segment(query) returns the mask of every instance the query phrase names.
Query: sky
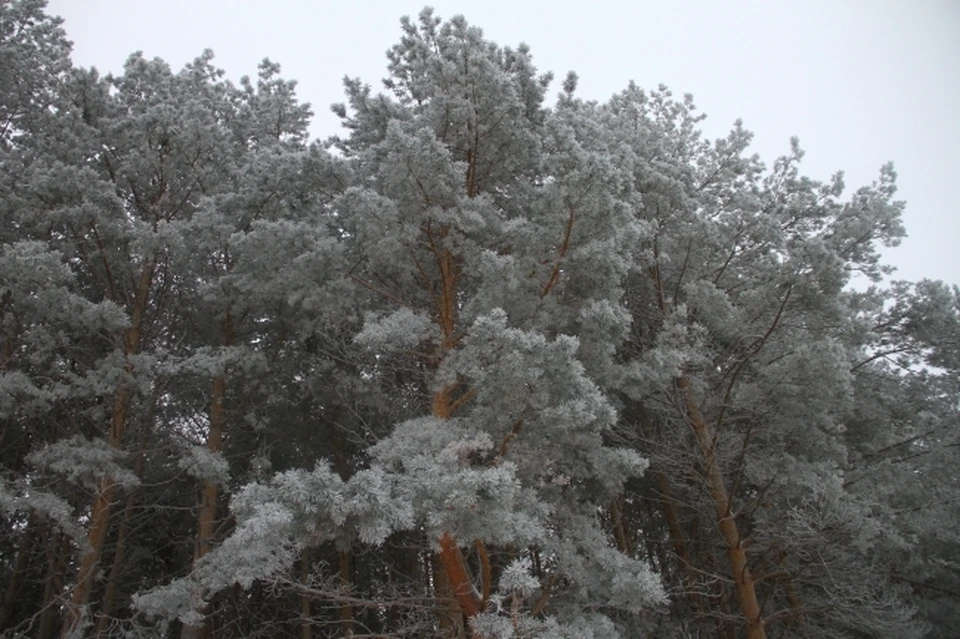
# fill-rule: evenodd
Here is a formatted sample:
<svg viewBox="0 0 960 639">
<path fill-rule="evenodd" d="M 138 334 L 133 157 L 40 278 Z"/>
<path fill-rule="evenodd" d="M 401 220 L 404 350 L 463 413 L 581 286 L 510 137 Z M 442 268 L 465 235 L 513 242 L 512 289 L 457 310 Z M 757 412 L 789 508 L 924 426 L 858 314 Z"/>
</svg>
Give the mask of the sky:
<svg viewBox="0 0 960 639">
<path fill-rule="evenodd" d="M 883 163 L 893 161 L 899 176 L 897 197 L 908 202 L 904 218 L 909 238 L 884 256 L 898 268 L 895 279 L 932 278 L 960 285 L 960 0 L 670 0 L 645 1 L 435 0 L 431 4 L 442 19 L 461 14 L 501 46 L 529 45 L 538 70 L 555 72 L 554 95 L 568 69 L 578 72 L 580 98 L 604 101 L 633 81 L 645 89 L 665 84 L 677 95 L 690 92 L 707 119 L 702 128 L 710 139 L 724 136 L 738 117 L 755 135 L 753 148 L 769 166 L 777 156 L 788 153 L 790 136 L 797 135 L 806 154 L 801 171 L 823 181 L 843 169 L 848 190 L 874 181 Z M 343 101 L 342 77 L 358 77 L 378 91 L 386 74 L 386 50 L 400 39 L 400 16 L 417 16 L 424 4 L 394 0 L 137 0 L 49 0 L 47 12 L 64 18 L 75 64 L 117 74 L 132 51 L 162 58 L 177 70 L 209 47 L 216 55 L 214 62 L 233 79 L 256 74 L 257 65 L 265 56 L 282 65 L 284 77 L 298 80 L 298 95 L 314 107 L 313 136 L 323 139 L 340 131 L 328 105 Z"/>
</svg>

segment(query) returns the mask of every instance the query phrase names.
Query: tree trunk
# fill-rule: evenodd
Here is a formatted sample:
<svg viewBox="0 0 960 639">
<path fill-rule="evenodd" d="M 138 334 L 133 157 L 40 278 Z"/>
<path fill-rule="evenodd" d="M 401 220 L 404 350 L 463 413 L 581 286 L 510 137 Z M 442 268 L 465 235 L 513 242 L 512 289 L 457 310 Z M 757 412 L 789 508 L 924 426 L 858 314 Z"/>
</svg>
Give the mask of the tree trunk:
<svg viewBox="0 0 960 639">
<path fill-rule="evenodd" d="M 669 537 L 675 553 L 680 562 L 686 591 L 691 604 L 694 610 L 701 615 L 709 612 L 709 604 L 697 591 L 698 586 L 696 570 L 682 531 L 679 519 L 671 493 L 669 481 L 664 473 L 658 472 L 658 483 L 663 499 L 663 512 L 668 527 Z"/>
<path fill-rule="evenodd" d="M 437 582 L 447 590 L 441 595 L 452 596 L 459 606 L 463 616 L 469 618 L 479 613 L 482 606 L 482 598 L 474 586 L 461 550 L 449 532 L 443 532 L 438 541 L 439 547 L 438 558 L 443 571 L 443 578 Z M 435 364 L 439 365 L 445 355 L 456 347 L 457 287 L 459 268 L 458 260 L 449 249 L 439 247 L 430 236 L 441 278 L 440 295 L 436 298 L 438 306 L 437 321 L 441 330 L 442 340 Z M 449 420 L 467 395 L 454 398 L 458 384 L 452 383 L 436 391 L 432 399 L 432 415 L 442 420 Z M 441 232 L 441 237 L 446 237 L 447 229 Z"/>
<path fill-rule="evenodd" d="M 0 630 L 5 629 L 12 616 L 16 603 L 16 594 L 19 589 L 22 576 L 27 567 L 28 560 L 36 534 L 36 515 L 31 513 L 27 526 L 21 538 L 15 563 L 12 569 L 0 611 Z"/>
<path fill-rule="evenodd" d="M 458 601 L 454 594 L 453 588 L 444 565 L 439 555 L 433 554 L 433 565 L 434 588 L 439 600 L 437 612 L 438 618 L 438 637 L 445 639 L 459 639 L 464 636 L 464 614 Z"/>
<path fill-rule="evenodd" d="M 65 612 L 61 635 L 65 637 L 71 634 L 83 616 L 83 609 L 88 603 L 95 573 L 97 568 L 109 527 L 110 511 L 117 488 L 115 478 L 105 475 L 98 480 L 97 494 L 92 505 L 87 547 L 82 556 L 75 586 Z M 126 374 L 131 374 L 133 369 L 130 357 L 140 352 L 143 325 L 156 266 L 149 261 L 141 271 L 131 311 L 131 325 L 123 332 L 124 368 Z M 122 444 L 132 392 L 122 384 L 114 393 L 114 397 L 108 443 L 112 448 L 119 449 Z"/>
<path fill-rule="evenodd" d="M 204 480 L 200 508 L 198 514 L 198 531 L 194 557 L 195 561 L 205 556 L 211 550 L 215 532 L 219 489 L 219 483 L 211 480 Z M 225 418 L 224 400 L 227 384 L 225 376 L 221 374 L 214 377 L 210 413 L 210 423 L 207 447 L 210 452 L 219 453 L 222 449 Z"/>
<path fill-rule="evenodd" d="M 311 639 L 312 633 L 312 613 L 311 600 L 310 596 L 306 590 L 309 586 L 309 581 L 311 570 L 311 555 L 310 548 L 308 547 L 301 552 L 301 584 L 306 588 L 300 597 L 301 609 L 301 639 Z"/>
<path fill-rule="evenodd" d="M 57 600 L 63 588 L 64 574 L 66 570 L 66 556 L 70 549 L 70 540 L 68 536 L 58 532 L 54 532 L 48 548 L 48 573 L 44 593 L 43 604 L 40 616 L 38 637 L 55 637 L 56 625 L 59 620 Z"/>
<path fill-rule="evenodd" d="M 98 618 L 96 632 L 98 637 L 105 637 L 109 635 L 109 624 L 115 607 L 118 588 L 118 582 L 125 566 L 126 545 L 130 531 L 130 522 L 136 502 L 136 493 L 132 490 L 127 498 L 122 517 L 112 564 Z M 141 434 L 139 449 L 134 467 L 134 471 L 137 477 L 142 479 L 146 448 L 148 441 L 149 434 L 153 426 L 155 401 L 151 404 L 149 416 Z"/>
<path fill-rule="evenodd" d="M 683 397 L 688 421 L 699 448 L 704 468 L 706 483 L 717 514 L 717 526 L 725 545 L 731 575 L 734 581 L 741 611 L 746 623 L 747 639 L 766 639 L 765 627 L 748 563 L 719 462 L 716 457 L 716 453 L 713 429 L 709 426 L 703 416 L 687 375 L 681 374 L 676 381 L 677 387 Z M 657 304 L 662 317 L 666 319 L 670 311 L 670 306 L 666 299 L 660 268 L 656 264 L 648 269 L 657 295 Z M 653 256 L 659 259 L 656 243 Z"/>
<path fill-rule="evenodd" d="M 754 581 L 748 566 L 748 562 L 719 463 L 716 457 L 714 434 L 703 417 L 687 376 L 682 374 L 677 381 L 677 385 L 685 401 L 688 419 L 700 449 L 708 488 L 717 513 L 717 525 L 725 545 L 731 576 L 735 584 L 741 612 L 746 622 L 747 639 L 766 639 L 764 622 L 756 594 Z"/>
<path fill-rule="evenodd" d="M 116 601 L 117 584 L 125 563 L 126 544 L 130 526 L 130 518 L 136 502 L 134 494 L 129 494 L 124 508 L 113 560 L 103 598 L 97 617 L 96 637 L 107 637 L 109 633 L 109 626 Z"/>
<path fill-rule="evenodd" d="M 617 543 L 618 550 L 625 555 L 633 557 L 633 547 L 623 517 L 622 506 L 623 494 L 621 493 L 610 503 L 609 510 L 614 536 Z"/>
<path fill-rule="evenodd" d="M 200 508 L 198 514 L 198 529 L 195 546 L 194 564 L 211 551 L 216 529 L 219 492 L 219 482 L 207 479 L 203 483 Z M 223 371 L 213 377 L 209 415 L 209 426 L 207 447 L 210 452 L 216 454 L 221 452 L 226 421 L 225 397 L 227 388 L 227 372 Z M 181 639 L 203 639 L 211 635 L 210 620 L 206 616 L 200 626 L 183 625 L 181 632 Z M 222 346 L 230 346 L 233 338 L 232 317 L 228 311 L 221 325 Z"/>
<path fill-rule="evenodd" d="M 709 605 L 697 591 L 697 582 L 698 576 L 684 536 L 668 476 L 664 469 L 660 469 L 655 472 L 661 497 L 660 503 L 667 527 L 670 544 L 679 563 L 686 594 L 692 609 L 701 615 L 709 612 Z M 641 404 L 636 405 L 637 414 L 644 436 L 653 441 L 657 436 L 651 416 L 645 405 Z"/>
<path fill-rule="evenodd" d="M 219 485 L 216 481 L 204 480 L 201 496 L 201 502 L 198 514 L 198 531 L 195 545 L 194 564 L 206 555 L 212 548 L 215 533 Z M 208 436 L 208 450 L 217 454 L 222 448 L 223 429 L 225 420 L 224 398 L 226 390 L 226 376 L 221 374 L 214 377 L 210 412 L 210 424 Z M 209 619 L 205 616 L 204 621 L 198 626 L 183 624 L 180 639 L 203 639 L 210 636 L 210 628 Z"/>
<path fill-rule="evenodd" d="M 787 627 L 792 627 L 794 624 L 801 625 L 805 622 L 803 611 L 803 606 L 797 591 L 792 576 L 787 576 L 785 584 L 785 592 L 789 606 L 794 615 Z"/>
<path fill-rule="evenodd" d="M 388 547 L 390 570 L 388 574 L 388 583 L 392 592 L 396 589 L 405 589 L 408 583 L 414 596 L 420 596 L 431 592 L 430 571 L 425 562 L 425 557 L 429 558 L 429 553 L 424 553 L 425 539 L 420 531 L 398 531 L 391 536 Z M 395 632 L 401 627 L 404 607 L 401 603 L 395 603 L 388 608 L 386 631 Z"/>
<path fill-rule="evenodd" d="M 352 582 L 351 571 L 351 557 L 349 551 L 340 550 L 338 553 L 338 571 L 341 587 L 344 594 L 348 594 Z M 343 600 L 339 609 L 341 632 L 343 637 L 348 638 L 353 636 L 353 607 L 347 600 Z"/>
<path fill-rule="evenodd" d="M 76 581 L 66 612 L 61 634 L 65 637 L 70 635 L 82 618 L 84 608 L 88 603 L 99 561 L 109 528 L 110 512 L 117 488 L 114 478 L 104 474 L 98 481 L 97 492 L 92 508 L 88 533 L 88 546 L 81 559 Z M 115 392 L 110 437 L 108 441 L 111 447 L 118 448 L 125 428 L 130 391 L 122 387 Z"/>
</svg>

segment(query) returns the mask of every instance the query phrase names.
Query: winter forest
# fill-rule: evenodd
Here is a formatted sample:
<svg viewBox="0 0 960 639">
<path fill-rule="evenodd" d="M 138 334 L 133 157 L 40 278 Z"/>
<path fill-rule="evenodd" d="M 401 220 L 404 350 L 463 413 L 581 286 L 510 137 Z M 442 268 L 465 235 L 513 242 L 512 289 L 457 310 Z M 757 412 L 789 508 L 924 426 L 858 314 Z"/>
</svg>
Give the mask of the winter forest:
<svg viewBox="0 0 960 639">
<path fill-rule="evenodd" d="M 824 182 L 803 176 L 799 142 L 768 163 L 750 151 L 751 133 L 738 123 L 723 139 L 704 140 L 692 97 L 631 85 L 602 103 L 579 98 L 575 73 L 553 86 L 526 46 L 500 47 L 460 16 L 444 21 L 428 9 L 402 23 L 381 84 L 346 78 L 340 137 L 309 140 L 310 109 L 273 61 L 234 84 L 206 51 L 181 70 L 134 53 L 117 77 L 72 65 L 68 37 L 43 0 L 1 0 L 0 9 L 0 629 L 3 637 L 626 639 L 639 638 L 946 638 L 960 636 L 960 291 L 939 281 L 899 282 L 880 252 L 904 236 L 893 165 L 882 166 L 874 183 L 848 189 L 840 172 Z"/>
</svg>

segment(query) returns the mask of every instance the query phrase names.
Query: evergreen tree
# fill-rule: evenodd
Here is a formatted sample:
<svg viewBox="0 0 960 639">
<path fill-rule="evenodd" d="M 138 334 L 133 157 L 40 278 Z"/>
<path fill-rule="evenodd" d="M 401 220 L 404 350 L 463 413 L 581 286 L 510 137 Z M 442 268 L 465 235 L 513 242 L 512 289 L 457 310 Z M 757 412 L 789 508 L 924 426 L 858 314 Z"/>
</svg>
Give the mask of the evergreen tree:
<svg viewBox="0 0 960 639">
<path fill-rule="evenodd" d="M 878 250 L 903 236 L 892 165 L 882 167 L 877 182 L 847 194 L 841 173 L 822 183 L 801 175 L 799 144 L 768 167 L 749 151 L 751 135 L 738 121 L 725 139 L 703 140 L 693 99 L 631 86 L 602 103 L 581 100 L 571 72 L 549 106 L 550 74 L 538 74 L 527 46 L 500 47 L 460 16 L 444 22 L 427 9 L 402 23 L 401 41 L 390 49 L 383 94 L 355 79 L 345 79 L 346 103 L 333 106 L 347 132 L 324 143 L 308 141 L 309 108 L 269 59 L 236 85 L 226 80 L 208 50 L 179 72 L 134 53 L 118 77 L 71 67 L 66 36 L 39 0 L 0 3 L 0 422 L 0 632 L 14 636 L 289 636 L 476 637 L 950 637 L 958 630 L 957 400 L 960 389 L 960 292 L 939 282 L 889 282 Z M 866 292 L 848 288 L 854 273 L 873 281 Z"/>
</svg>

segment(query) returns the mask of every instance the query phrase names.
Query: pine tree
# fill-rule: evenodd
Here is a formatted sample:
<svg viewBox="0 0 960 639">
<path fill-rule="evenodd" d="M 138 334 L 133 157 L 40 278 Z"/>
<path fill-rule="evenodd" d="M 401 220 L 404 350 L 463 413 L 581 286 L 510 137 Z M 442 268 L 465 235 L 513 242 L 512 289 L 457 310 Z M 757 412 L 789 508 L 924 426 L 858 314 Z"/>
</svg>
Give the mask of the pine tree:
<svg viewBox="0 0 960 639">
<path fill-rule="evenodd" d="M 355 339 L 383 359 L 403 348 L 419 389 L 421 408 L 368 451 L 370 467 L 334 484 L 357 502 L 344 514 L 333 508 L 327 516 L 340 525 L 358 517 L 360 541 L 380 541 L 393 531 L 415 527 L 426 534 L 437 554 L 435 581 L 441 595 L 454 601 L 454 617 L 441 616 L 440 628 L 453 633 L 466 620 L 479 629 L 500 623 L 488 604 L 511 591 L 498 592 L 492 576 L 505 568 L 498 556 L 533 553 L 539 594 L 528 602 L 534 615 L 544 614 L 551 598 L 570 624 L 586 612 L 573 607 L 578 598 L 609 597 L 612 607 L 635 611 L 663 597 L 649 568 L 610 547 L 596 516 L 629 476 L 641 474 L 646 463 L 637 455 L 605 443 L 616 414 L 578 359 L 579 340 L 566 334 L 593 320 L 605 324 L 603 330 L 621 330 L 628 316 L 615 310 L 617 274 L 625 274 L 629 211 L 615 203 L 620 176 L 613 165 L 577 139 L 591 135 L 590 125 L 577 132 L 575 114 L 563 112 L 550 119 L 540 105 L 546 78 L 537 79 L 526 50 L 500 50 L 459 17 L 445 24 L 424 11 L 419 26 L 404 22 L 405 38 L 391 53 L 392 89 L 398 101 L 374 100 L 355 81 L 346 84 L 355 115 L 347 121 L 352 135 L 338 145 L 358 167 L 357 183 L 335 202 L 356 261 L 347 277 L 369 293 L 365 326 Z M 296 523 L 306 506 L 276 492 L 294 482 L 329 482 L 335 477 L 319 467 L 310 474 L 287 475 L 267 493 L 282 499 Z M 597 256 L 611 248 L 608 287 L 595 291 Z M 477 586 L 463 550 L 467 545 L 478 548 L 481 569 Z M 372 481 L 390 491 L 372 501 L 362 493 Z M 242 528 L 257 539 L 264 523 L 255 515 Z M 600 371 L 610 353 L 599 347 L 589 365 Z M 277 570 L 273 553 L 261 569 Z"/>
<path fill-rule="evenodd" d="M 347 132 L 324 143 L 308 141 L 309 108 L 271 60 L 234 85 L 205 52 L 179 72 L 134 53 L 118 77 L 71 67 L 66 36 L 39 0 L 0 5 L 0 505 L 0 632 L 21 636 L 338 636 L 519 638 L 652 636 L 949 637 L 959 628 L 956 451 L 960 292 L 939 282 L 890 282 L 878 250 L 903 236 L 893 167 L 883 166 L 876 183 L 848 192 L 839 173 L 823 183 L 803 176 L 798 142 L 768 168 L 749 149 L 751 135 L 738 121 L 725 139 L 706 141 L 692 97 L 630 86 L 603 103 L 581 100 L 571 72 L 549 106 L 550 74 L 538 74 L 527 46 L 500 47 L 462 17 L 403 19 L 380 95 L 357 79 L 345 79 L 346 103 L 333 106 Z M 854 273 L 873 282 L 864 292 L 848 288 Z"/>
</svg>

